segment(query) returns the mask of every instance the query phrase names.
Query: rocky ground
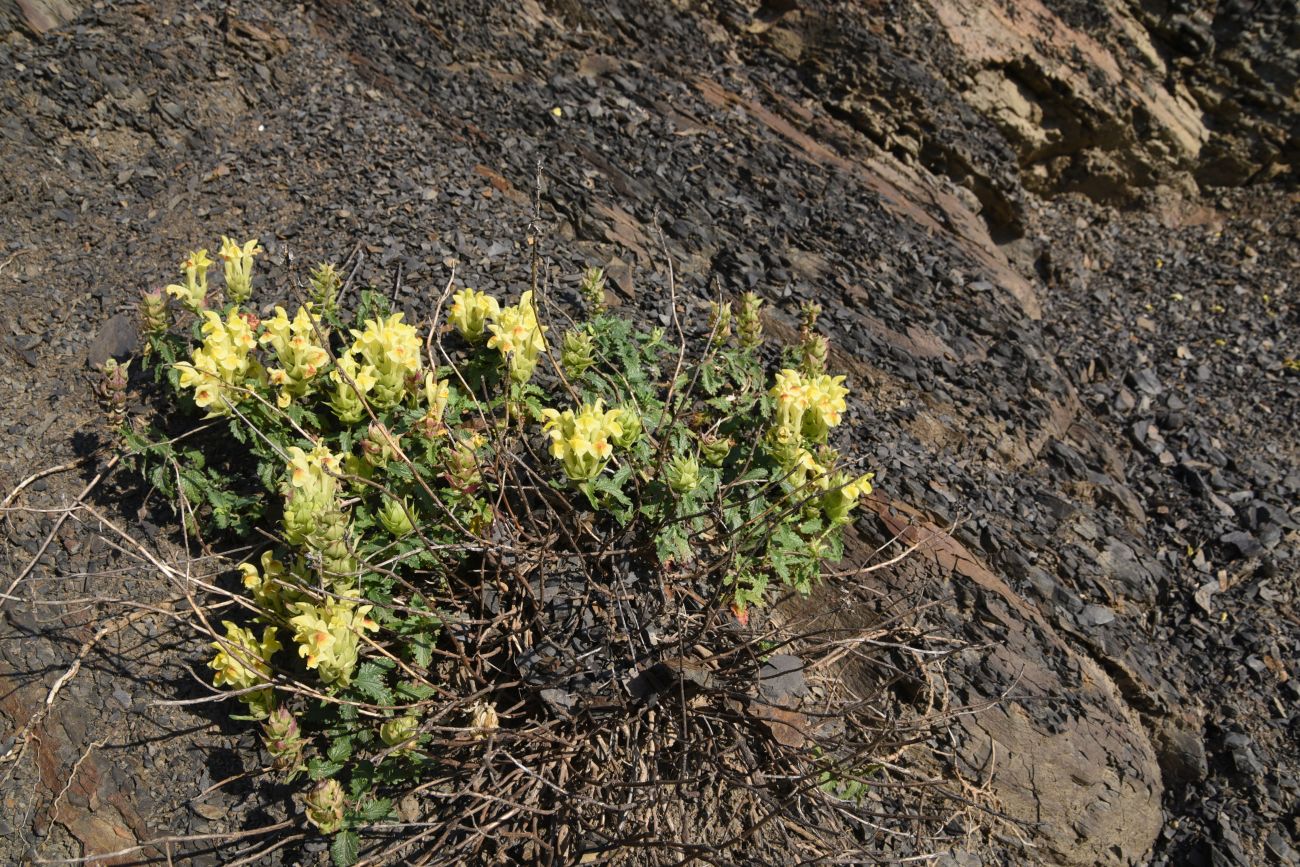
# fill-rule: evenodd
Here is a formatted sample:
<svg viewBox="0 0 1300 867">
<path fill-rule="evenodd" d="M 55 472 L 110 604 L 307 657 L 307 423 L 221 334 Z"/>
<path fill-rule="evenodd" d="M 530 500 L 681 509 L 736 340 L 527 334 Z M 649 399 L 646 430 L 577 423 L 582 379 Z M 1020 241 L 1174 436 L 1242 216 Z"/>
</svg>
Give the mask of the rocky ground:
<svg viewBox="0 0 1300 867">
<path fill-rule="evenodd" d="M 703 298 L 753 288 L 771 301 L 771 331 L 790 332 L 801 300 L 816 299 L 857 396 L 852 419 L 879 475 L 876 515 L 858 522 L 864 547 L 898 532 L 948 531 L 912 560 L 869 578 L 877 590 L 932 600 L 931 627 L 971 646 L 945 670 L 951 703 L 985 708 L 954 719 L 951 763 L 983 782 L 1008 822 L 946 855 L 952 863 L 1300 864 L 1300 623 L 1296 610 L 1300 509 L 1300 321 L 1295 292 L 1300 214 L 1296 190 L 1297 4 L 946 0 L 546 3 L 68 3 L 0 3 L 0 218 L 0 353 L 0 488 L 7 492 L 34 471 L 75 461 L 4 504 L 6 598 L 1 629 L 0 861 L 98 855 L 159 838 L 253 829 L 287 821 L 271 860 L 315 862 L 323 847 L 303 838 L 287 793 L 257 782 L 253 737 L 211 705 L 159 704 L 201 697 L 202 645 L 179 623 L 176 594 L 104 529 L 111 520 L 162 553 L 177 543 L 132 479 L 111 474 L 41 552 L 61 513 L 102 470 L 108 430 L 91 394 L 86 359 L 115 351 L 138 291 L 168 282 L 181 252 L 227 234 L 258 235 L 276 260 L 361 257 L 361 276 L 419 313 L 454 269 L 473 286 L 510 295 L 529 282 L 525 240 L 536 202 L 542 254 L 563 288 L 589 263 L 608 266 L 619 301 L 644 316 L 663 315 L 669 261 L 695 312 Z M 232 864 L 252 842 L 214 837 L 146 849 L 148 856 Z"/>
</svg>

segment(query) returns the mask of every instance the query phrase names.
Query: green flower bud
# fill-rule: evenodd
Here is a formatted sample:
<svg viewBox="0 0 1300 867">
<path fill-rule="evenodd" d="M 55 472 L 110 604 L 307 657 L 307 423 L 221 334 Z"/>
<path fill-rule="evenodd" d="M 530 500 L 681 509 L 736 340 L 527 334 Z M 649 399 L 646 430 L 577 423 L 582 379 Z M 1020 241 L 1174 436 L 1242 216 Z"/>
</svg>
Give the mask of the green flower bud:
<svg viewBox="0 0 1300 867">
<path fill-rule="evenodd" d="M 483 442 L 482 435 L 476 435 L 468 439 L 459 441 L 445 452 L 444 463 L 446 470 L 446 476 L 450 484 L 459 490 L 465 491 L 473 488 L 482 482 L 476 450 Z"/>
<path fill-rule="evenodd" d="M 298 724 L 292 713 L 286 707 L 279 707 L 272 711 L 263 724 L 263 744 L 271 756 L 273 765 L 277 770 L 295 772 L 303 768 L 303 752 L 305 741 L 301 736 Z"/>
<path fill-rule="evenodd" d="M 666 478 L 671 489 L 680 494 L 687 494 L 698 488 L 702 481 L 698 462 L 694 456 L 679 455 L 668 463 L 665 472 Z"/>
<path fill-rule="evenodd" d="M 573 378 L 578 378 L 589 368 L 594 364 L 594 344 L 590 334 L 585 331 L 571 331 L 564 333 L 561 356 L 561 363 L 566 376 Z"/>
<path fill-rule="evenodd" d="M 119 364 L 114 358 L 108 358 L 100 369 L 101 378 L 96 390 L 101 402 L 107 411 L 115 415 L 120 415 L 126 412 L 127 390 L 129 375 L 129 362 Z"/>
<path fill-rule="evenodd" d="M 304 805 L 308 821 L 324 834 L 330 834 L 343 829 L 345 801 L 343 788 L 337 780 L 330 779 L 321 782 L 304 797 Z"/>
<path fill-rule="evenodd" d="M 593 266 L 585 272 L 581 283 L 580 292 L 591 315 L 598 315 L 605 312 L 607 308 L 605 297 L 605 288 L 606 282 L 603 270 Z"/>
<path fill-rule="evenodd" d="M 787 470 L 795 465 L 803 451 L 801 434 L 786 425 L 778 425 L 770 429 L 764 439 L 764 447 L 766 451 L 779 466 Z"/>
<path fill-rule="evenodd" d="M 701 437 L 701 453 L 706 464 L 713 467 L 720 467 L 724 463 L 734 444 L 733 440 L 729 437 L 721 438 L 707 434 Z"/>
<path fill-rule="evenodd" d="M 801 322 L 801 330 L 802 336 L 806 336 L 811 333 L 822 311 L 822 306 L 814 302 L 807 302 L 801 308 L 802 319 Z"/>
<path fill-rule="evenodd" d="M 369 465 L 379 468 L 386 466 L 389 461 L 395 459 L 397 454 L 398 437 L 394 435 L 383 425 L 378 422 L 371 422 L 366 436 L 360 443 L 362 453 Z"/>
<path fill-rule="evenodd" d="M 392 536 L 400 538 L 414 532 L 414 526 L 408 514 L 415 514 L 409 499 L 404 499 L 400 502 L 393 499 L 386 499 L 378 513 L 378 517 L 381 523 Z"/>
<path fill-rule="evenodd" d="M 310 273 L 309 280 L 312 290 L 313 303 L 324 315 L 333 314 L 342 283 L 334 264 L 322 263 Z"/>
<path fill-rule="evenodd" d="M 161 289 L 142 293 L 138 308 L 141 333 L 146 337 L 145 354 L 149 355 L 152 349 L 151 341 L 163 337 L 170 328 L 171 320 L 168 297 Z"/>
<path fill-rule="evenodd" d="M 316 533 L 309 541 L 309 547 L 320 557 L 322 575 L 330 581 L 335 592 L 345 595 L 351 590 L 357 570 L 357 563 L 348 544 L 350 529 L 349 516 L 341 508 L 336 508 L 318 516 Z"/>
<path fill-rule="evenodd" d="M 731 336 L 732 306 L 730 302 L 710 302 L 710 310 L 708 324 L 709 330 L 715 333 L 715 343 L 723 343 Z"/>
<path fill-rule="evenodd" d="M 634 407 L 621 405 L 618 409 L 619 414 L 617 420 L 620 432 L 611 437 L 611 441 L 620 448 L 630 448 L 641 436 L 643 429 L 641 417 Z"/>
<path fill-rule="evenodd" d="M 801 370 L 807 377 L 817 377 L 825 374 L 827 360 L 829 352 L 829 341 L 825 336 L 810 333 L 800 346 L 801 360 Z"/>
<path fill-rule="evenodd" d="M 412 747 L 419 735 L 419 718 L 408 715 L 387 720 L 380 725 L 380 737 L 387 746 L 408 749 Z"/>
<path fill-rule="evenodd" d="M 737 332 L 741 348 L 754 349 L 760 345 L 763 331 L 760 314 L 760 309 L 764 301 L 753 292 L 747 292 L 742 295 L 741 306 L 737 319 Z"/>
</svg>

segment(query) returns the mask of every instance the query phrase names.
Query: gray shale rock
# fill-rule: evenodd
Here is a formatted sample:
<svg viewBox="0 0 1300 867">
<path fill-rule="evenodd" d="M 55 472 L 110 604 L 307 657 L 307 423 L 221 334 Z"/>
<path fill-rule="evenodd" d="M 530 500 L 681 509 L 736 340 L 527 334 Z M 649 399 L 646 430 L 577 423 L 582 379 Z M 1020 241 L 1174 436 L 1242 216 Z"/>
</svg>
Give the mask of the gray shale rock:
<svg viewBox="0 0 1300 867">
<path fill-rule="evenodd" d="M 971 650 L 951 660 L 944 672 L 951 690 L 965 705 L 983 709 L 956 719 L 963 775 L 987 783 L 1004 812 L 1033 826 L 1023 857 L 1034 863 L 1062 865 L 1123 865 L 1143 863 L 1161 827 L 1164 784 L 1157 756 L 1138 716 L 1127 706 L 1116 683 L 1091 659 L 1079 654 L 1041 614 L 959 542 L 903 505 L 874 499 L 869 503 L 890 536 L 901 533 L 904 542 L 927 541 L 896 569 L 871 573 L 889 594 L 917 593 L 940 604 L 931 609 L 946 629 L 984 650 Z M 850 552 L 850 562 L 872 549 Z"/>
</svg>

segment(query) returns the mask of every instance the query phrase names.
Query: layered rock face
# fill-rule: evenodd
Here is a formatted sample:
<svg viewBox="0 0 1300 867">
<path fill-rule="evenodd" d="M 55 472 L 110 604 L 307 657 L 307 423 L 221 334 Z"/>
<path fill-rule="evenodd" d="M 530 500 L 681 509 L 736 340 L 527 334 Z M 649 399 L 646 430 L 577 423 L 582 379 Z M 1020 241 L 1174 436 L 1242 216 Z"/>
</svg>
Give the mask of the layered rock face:
<svg viewBox="0 0 1300 867">
<path fill-rule="evenodd" d="M 42 464 L 71 460 L 72 373 L 58 374 L 113 314 L 127 312 L 139 283 L 168 281 L 175 250 L 222 232 L 260 233 L 274 254 L 342 255 L 364 243 L 363 281 L 394 288 L 399 304 L 420 312 L 453 269 L 503 297 L 530 285 L 524 232 L 535 222 L 560 295 L 590 263 L 609 266 L 611 289 L 634 316 L 667 317 L 669 259 L 688 314 L 714 294 L 756 290 L 769 301 L 771 334 L 790 337 L 800 301 L 822 303 L 835 369 L 851 374 L 858 441 L 878 475 L 879 496 L 858 528 L 857 564 L 891 537 L 928 542 L 911 557 L 862 581 L 876 599 L 915 601 L 928 627 L 967 646 L 943 671 L 954 708 L 948 772 L 981 783 L 1007 831 L 952 855 L 954 863 L 1136 864 L 1287 863 L 1297 838 L 1295 557 L 1300 480 L 1294 435 L 1296 233 L 1297 3 L 1035 0 L 553 1 L 267 4 L 265 9 L 173 2 L 107 6 L 13 0 L 0 4 L 5 108 L 0 124 L 0 211 L 13 237 L 0 259 L 0 302 L 14 364 L 0 371 L 0 423 L 14 443 L 0 463 L 7 484 Z M 58 825 L 67 854 L 112 851 L 155 836 L 216 832 L 250 821 L 251 801 L 218 789 L 195 815 L 170 808 L 166 793 L 244 773 L 221 713 L 132 717 L 159 678 L 147 643 L 169 633 L 157 624 L 141 632 L 129 679 L 109 663 L 89 664 L 42 717 L 41 738 L 3 803 L 15 805 L 14 860 Z M 99 622 L 72 611 L 64 622 L 6 611 L 2 711 L 20 728 Z M 179 737 L 108 756 L 95 744 L 127 718 L 154 739 L 154 727 L 213 731 L 211 768 Z M 110 555 L 71 535 L 45 577 L 114 569 Z M 856 625 L 894 614 L 889 607 L 816 595 L 809 603 Z M 15 517 L 11 575 L 40 542 L 36 517 Z M 168 684 L 191 685 L 183 669 L 207 648 L 167 646 Z M 55 330 L 34 309 L 61 315 Z"/>
</svg>

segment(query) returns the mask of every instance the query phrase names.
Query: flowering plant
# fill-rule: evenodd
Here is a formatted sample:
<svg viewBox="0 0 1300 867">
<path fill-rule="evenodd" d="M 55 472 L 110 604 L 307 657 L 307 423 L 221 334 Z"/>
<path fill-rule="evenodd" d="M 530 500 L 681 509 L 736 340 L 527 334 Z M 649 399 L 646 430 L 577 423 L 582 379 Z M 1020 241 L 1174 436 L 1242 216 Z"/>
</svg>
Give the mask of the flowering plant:
<svg viewBox="0 0 1300 867">
<path fill-rule="evenodd" d="M 662 329 L 637 330 L 631 318 L 609 313 L 598 269 L 581 277 L 588 311 L 552 348 L 535 287 L 509 305 L 469 287 L 454 292 L 441 322 L 410 318 L 367 291 L 355 310 L 340 309 L 341 282 L 334 266 L 321 265 L 310 275 L 311 298 L 296 306 L 258 305 L 252 291 L 257 243 L 222 239 L 225 306 L 208 301 L 206 250 L 190 254 L 182 268 L 186 284 L 167 288 L 195 318 L 194 339 L 175 332 L 164 297 L 154 292 L 141 303 L 151 363 L 179 398 L 216 421 L 214 438 L 187 452 L 131 434 L 130 440 L 151 481 L 184 502 L 191 532 L 226 531 L 255 543 L 229 594 L 238 607 L 212 645 L 213 687 L 234 691 L 248 716 L 260 719 L 273 766 L 292 776 L 305 771 L 314 783 L 302 802 L 309 825 L 336 836 L 335 860 L 355 858 L 356 828 L 392 814 L 393 795 L 447 769 L 437 752 L 494 742 L 545 699 L 514 697 L 535 670 L 506 657 L 536 655 L 549 636 L 511 637 L 539 622 L 551 592 L 545 582 L 532 586 L 525 563 L 587 558 L 603 564 L 617 554 L 659 578 L 624 590 L 634 595 L 693 574 L 680 598 L 725 597 L 739 624 L 771 600 L 769 585 L 806 593 L 840 551 L 841 536 L 862 497 L 871 494 L 871 475 L 852 472 L 830 443 L 849 413 L 846 377 L 825 373 L 826 341 L 805 333 L 799 363 L 768 375 L 763 358 L 762 302 L 755 294 L 699 311 L 670 347 Z M 497 622 L 504 598 L 515 599 L 517 620 Z M 466 648 L 493 641 L 496 655 L 468 657 Z M 704 347 L 686 363 L 691 342 Z"/>
</svg>

